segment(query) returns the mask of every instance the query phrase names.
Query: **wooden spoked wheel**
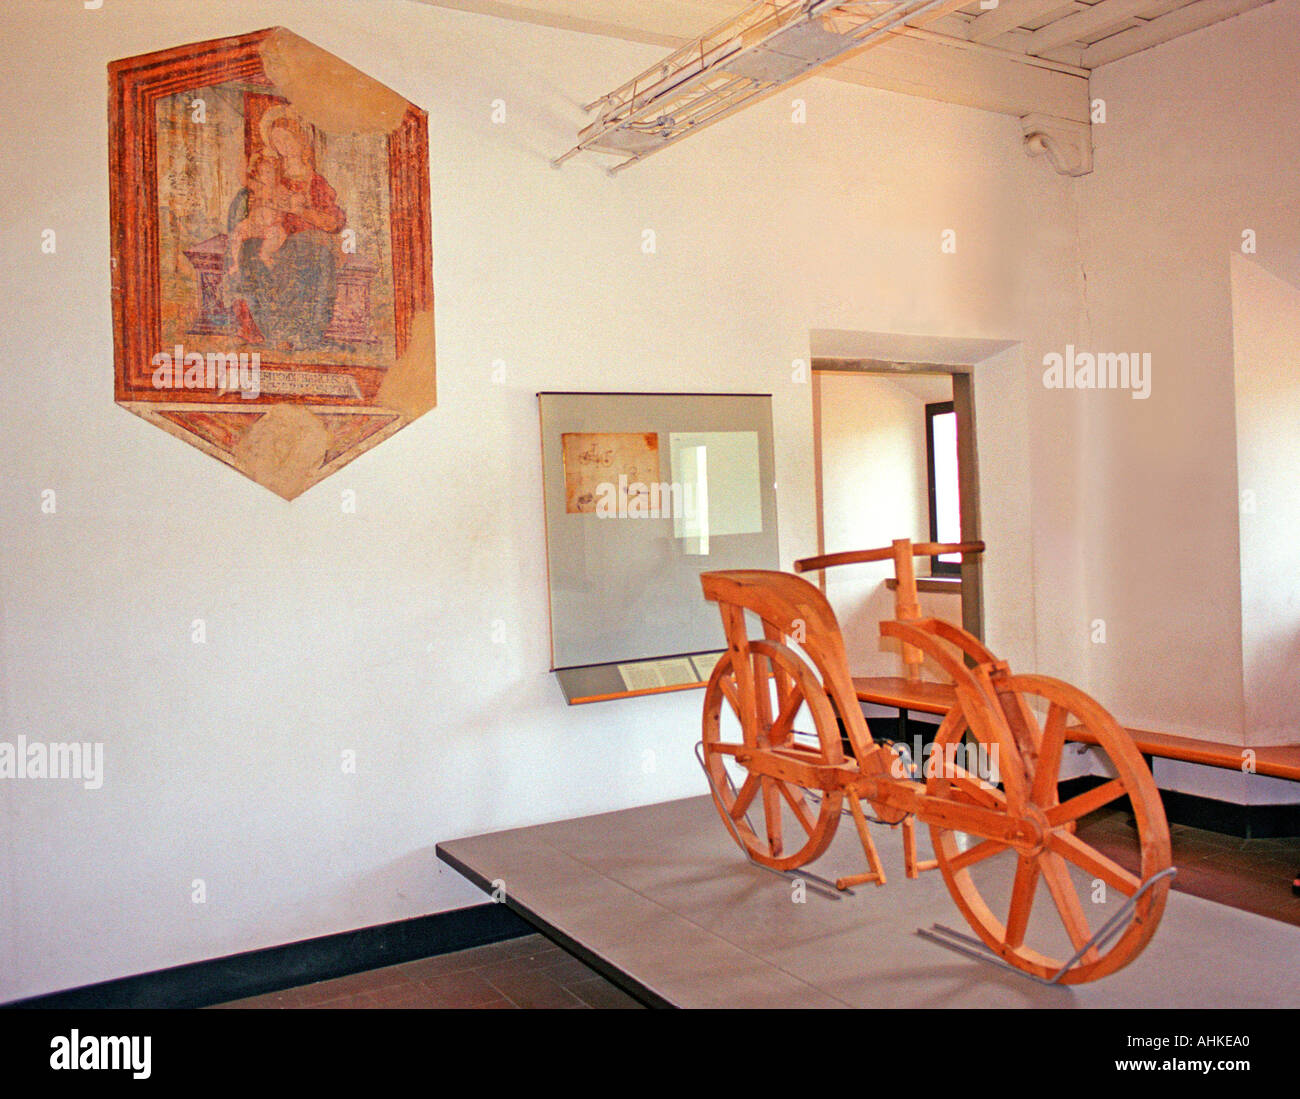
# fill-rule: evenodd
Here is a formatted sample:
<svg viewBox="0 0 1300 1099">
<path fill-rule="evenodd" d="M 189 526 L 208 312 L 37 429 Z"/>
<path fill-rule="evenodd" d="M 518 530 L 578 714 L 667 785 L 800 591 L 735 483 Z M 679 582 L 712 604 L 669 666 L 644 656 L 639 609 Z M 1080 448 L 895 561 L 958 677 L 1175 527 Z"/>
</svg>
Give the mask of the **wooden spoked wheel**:
<svg viewBox="0 0 1300 1099">
<path fill-rule="evenodd" d="M 707 686 L 703 714 L 703 756 L 716 806 L 732 834 L 757 863 L 779 870 L 795 869 L 818 858 L 828 847 L 839 821 L 842 797 L 839 791 L 821 793 L 819 802 L 810 802 L 803 787 L 776 777 L 754 773 L 745 764 L 757 752 L 768 752 L 807 762 L 835 766 L 844 762 L 838 727 L 823 687 L 803 659 L 783 643 L 768 641 L 750 641 L 749 675 L 738 678 L 730 652 L 718 662 Z M 752 717 L 745 717 L 747 696 L 753 700 Z"/>
<path fill-rule="evenodd" d="M 950 713 L 937 734 L 935 756 L 927 762 L 926 794 L 1004 812 L 1024 825 L 1021 837 L 1009 844 L 932 825 L 931 837 L 939 868 L 955 902 L 982 941 L 1007 962 L 1042 979 L 1051 979 L 1147 879 L 1172 865 L 1169 833 L 1159 793 L 1141 755 L 1123 729 L 1096 702 L 1071 685 L 1048 677 L 1028 675 L 993 680 L 1015 738 L 1000 745 L 995 755 L 987 733 L 978 735 L 960 707 Z M 1165 905 L 1170 882 L 1166 876 L 1143 893 L 1122 929 L 1089 950 L 1059 979 L 1062 984 L 1082 983 L 1108 975 L 1132 961 L 1152 937 Z M 1067 730 L 1080 726 L 1093 734 L 1115 777 L 1062 803 L 1057 793 Z M 1122 864 L 1077 836 L 1077 822 L 1085 815 L 1126 795 L 1137 827 Z M 978 761 L 992 756 L 996 763 L 992 774 L 976 774 Z"/>
</svg>

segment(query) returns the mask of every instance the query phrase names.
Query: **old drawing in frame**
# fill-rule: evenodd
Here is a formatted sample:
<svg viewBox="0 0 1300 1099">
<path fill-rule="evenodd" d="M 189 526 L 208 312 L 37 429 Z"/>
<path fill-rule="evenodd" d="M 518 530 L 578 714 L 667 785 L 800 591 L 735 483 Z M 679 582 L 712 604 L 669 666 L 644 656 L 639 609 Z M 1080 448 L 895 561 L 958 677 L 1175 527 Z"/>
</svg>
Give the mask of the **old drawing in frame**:
<svg viewBox="0 0 1300 1099">
<path fill-rule="evenodd" d="M 617 514 L 629 515 L 629 505 L 644 504 L 651 486 L 660 482 L 659 440 L 656 432 L 631 433 L 565 433 L 562 438 L 567 514 L 599 513 L 602 504 L 607 505 Z"/>
</svg>

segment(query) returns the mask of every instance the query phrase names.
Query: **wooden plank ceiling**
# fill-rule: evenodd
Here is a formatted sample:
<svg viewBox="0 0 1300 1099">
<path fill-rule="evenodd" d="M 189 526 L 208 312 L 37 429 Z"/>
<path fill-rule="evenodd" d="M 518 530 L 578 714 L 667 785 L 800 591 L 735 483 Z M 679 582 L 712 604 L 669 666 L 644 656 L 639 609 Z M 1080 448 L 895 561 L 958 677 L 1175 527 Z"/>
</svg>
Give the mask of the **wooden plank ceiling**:
<svg viewBox="0 0 1300 1099">
<path fill-rule="evenodd" d="M 986 9 L 979 2 L 965 6 L 932 25 L 932 29 L 959 40 L 1008 51 L 1039 60 L 1053 61 L 1090 70 L 1230 17 L 1270 0 L 1067 0 L 1003 0 Z"/>
</svg>

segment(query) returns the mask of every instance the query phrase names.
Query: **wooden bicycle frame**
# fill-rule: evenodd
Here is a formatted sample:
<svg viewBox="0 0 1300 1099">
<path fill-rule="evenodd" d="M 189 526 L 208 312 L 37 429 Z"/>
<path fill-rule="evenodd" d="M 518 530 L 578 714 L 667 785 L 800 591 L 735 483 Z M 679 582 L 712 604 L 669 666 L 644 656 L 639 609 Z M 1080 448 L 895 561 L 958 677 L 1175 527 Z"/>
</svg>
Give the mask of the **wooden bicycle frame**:
<svg viewBox="0 0 1300 1099">
<path fill-rule="evenodd" d="M 881 622 L 880 633 L 935 664 L 951 679 L 955 701 L 936 733 L 935 744 L 952 747 L 968 732 L 981 747 L 997 753 L 997 778 L 990 782 L 950 760 L 923 784 L 902 771 L 902 756 L 891 743 L 874 741 L 861 711 L 836 618 L 823 593 L 798 576 L 772 571 L 739 570 L 702 574 L 704 596 L 719 605 L 728 647 L 705 690 L 703 760 L 719 813 L 751 859 L 776 870 L 793 870 L 826 851 L 847 800 L 870 870 L 837 879 L 838 888 L 887 880 L 862 807 L 866 801 L 880 823 L 902 826 L 907 877 L 939 868 L 954 900 L 989 950 L 1004 962 L 1040 979 L 1074 983 L 1107 975 L 1133 959 L 1153 934 L 1167 893 L 1171 846 L 1159 794 L 1136 747 L 1109 714 L 1079 690 L 1047 676 L 1017 676 L 973 635 L 938 618 L 920 618 L 912 590 L 899 599 L 910 618 Z M 1142 865 L 1139 877 L 1074 835 L 1079 817 L 1126 794 L 1136 815 Z M 1070 717 L 1098 733 L 1118 777 L 1062 803 L 1056 789 Z M 1067 864 L 1117 889 L 1130 900 L 1124 932 L 1091 933 Z M 1063 965 L 1025 942 L 1034 897 L 1040 881 L 1049 893 L 1076 954 Z M 995 916 L 967 872 L 972 865 L 1009 850 L 1017 860 L 1006 922 Z M 899 542 L 885 549 L 855 553 L 853 560 L 911 559 L 912 553 L 954 552 L 957 546 Z M 782 805 L 787 804 L 807 836 L 790 852 L 783 842 Z M 816 725 L 817 746 L 795 742 L 794 720 L 806 707 Z M 929 824 L 936 858 L 922 862 L 916 859 L 915 823 Z M 723 706 L 729 706 L 741 728 L 740 741 L 725 741 L 719 723 Z M 744 815 L 761 793 L 766 835 L 759 835 Z M 747 775 L 737 789 L 722 763 L 730 756 Z M 762 621 L 762 636 L 749 637 L 746 612 Z M 1048 704 L 1041 724 L 1027 699 Z M 802 795 L 820 791 L 815 814 Z"/>
<path fill-rule="evenodd" d="M 768 776 L 826 792 L 839 791 L 870 803 L 877 808 L 913 815 L 923 823 L 933 823 L 1018 846 L 1030 840 L 1033 831 L 1001 814 L 927 795 L 923 783 L 891 776 L 898 758 L 887 746 L 875 743 L 863 722 L 848 720 L 845 725 L 858 762 L 829 766 L 816 762 L 820 753 L 793 744 L 766 748 L 755 744 L 749 753 L 735 753 L 738 762 L 744 764 L 752 774 Z M 881 622 L 882 635 L 897 637 L 940 660 L 957 681 L 958 698 L 967 703 L 966 711 L 992 722 L 988 707 L 999 706 L 993 685 L 996 675 L 1006 673 L 1006 668 L 974 638 L 947 622 L 931 619 L 915 623 Z M 970 672 L 933 643 L 923 630 L 927 629 L 954 642 L 992 667 L 992 672 Z M 1003 752 L 1010 749 L 1009 729 L 993 732 Z M 854 706 L 841 711 L 861 714 Z"/>
</svg>

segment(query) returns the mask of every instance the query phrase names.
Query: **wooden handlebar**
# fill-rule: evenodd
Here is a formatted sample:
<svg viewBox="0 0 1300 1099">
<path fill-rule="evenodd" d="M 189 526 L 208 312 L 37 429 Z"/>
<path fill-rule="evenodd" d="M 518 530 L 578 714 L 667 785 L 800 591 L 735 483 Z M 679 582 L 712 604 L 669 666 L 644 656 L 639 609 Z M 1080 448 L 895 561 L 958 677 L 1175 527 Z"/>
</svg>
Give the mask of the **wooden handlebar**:
<svg viewBox="0 0 1300 1099">
<path fill-rule="evenodd" d="M 894 559 L 895 549 L 891 546 L 873 549 L 845 552 L 804 558 L 794 561 L 794 572 L 799 573 L 843 565 Z M 981 541 L 959 543 L 912 543 L 911 548 L 912 556 L 929 556 L 953 553 L 977 553 L 985 551 L 985 543 Z"/>
</svg>

